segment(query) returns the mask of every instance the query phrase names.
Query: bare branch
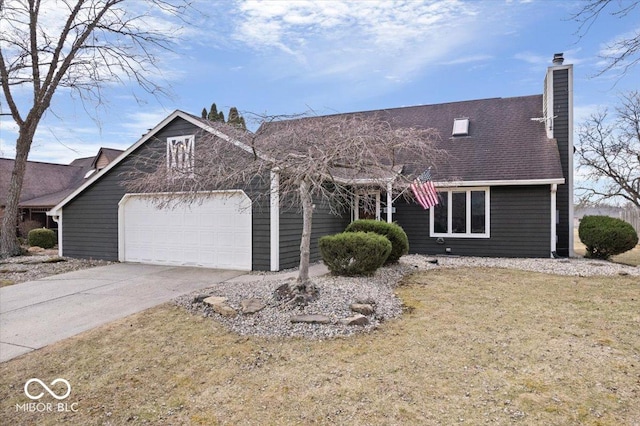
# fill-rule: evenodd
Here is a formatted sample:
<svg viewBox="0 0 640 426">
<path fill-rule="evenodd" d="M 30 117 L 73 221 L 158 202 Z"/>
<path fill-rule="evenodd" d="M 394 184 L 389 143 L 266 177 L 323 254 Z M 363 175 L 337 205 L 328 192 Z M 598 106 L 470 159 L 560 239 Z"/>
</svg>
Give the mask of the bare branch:
<svg viewBox="0 0 640 426">
<path fill-rule="evenodd" d="M 579 145 L 576 152 L 578 156 L 578 168 L 585 173 L 588 184 L 580 186 L 577 190 L 582 191 L 584 199 L 595 200 L 624 199 L 640 207 L 640 92 L 632 91 L 621 96 L 615 119 L 610 120 L 606 110 L 595 113 L 584 123 L 579 128 Z"/>
<path fill-rule="evenodd" d="M 181 196 L 181 202 L 195 202 L 198 198 L 196 192 L 220 189 L 242 189 L 251 194 L 254 203 L 268 197 L 270 173 L 276 170 L 279 176 L 279 195 L 282 208 L 302 210 L 304 227 L 310 227 L 313 209 L 309 200 L 326 203 L 335 214 L 343 213 L 349 209 L 355 195 L 364 190 L 379 189 L 386 192 L 388 187 L 397 193 L 405 191 L 409 183 L 428 168 L 446 160 L 445 154 L 436 148 L 437 133 L 432 129 L 403 128 L 374 114 L 350 114 L 321 117 L 311 116 L 289 120 L 279 120 L 273 117 L 265 118 L 255 134 L 225 124 L 210 122 L 211 126 L 231 136 L 236 143 L 232 143 L 210 133 L 203 132 L 196 136 L 195 154 L 192 167 L 182 173 L 169 165 L 163 153 L 163 143 L 156 144 L 137 155 L 136 164 L 124 180 L 130 192 L 156 192 L 158 204 L 165 205 L 171 203 L 172 194 L 185 191 L 193 195 L 189 197 Z M 309 233 L 302 233 L 307 237 L 301 241 L 301 263 L 299 281 L 307 282 Z"/>
<path fill-rule="evenodd" d="M 613 69 L 620 69 L 620 74 L 624 75 L 634 66 L 640 62 L 640 32 L 636 29 L 633 34 L 617 40 L 609 44 L 600 57 L 607 62 L 605 66 L 597 72 L 596 76 L 600 76 Z M 580 24 L 576 33 L 580 38 L 584 37 L 595 23 L 600 15 L 612 4 L 616 4 L 618 8 L 611 11 L 610 15 L 621 19 L 630 15 L 635 16 L 634 12 L 640 3 L 640 0 L 628 1 L 598 0 L 590 0 L 583 3 L 581 9 L 570 17 Z"/>
<path fill-rule="evenodd" d="M 20 253 L 15 237 L 18 207 L 26 163 L 34 135 L 43 115 L 50 107 L 54 95 L 62 88 L 71 88 L 72 95 L 77 94 L 86 110 L 85 100 L 98 105 L 105 103 L 102 93 L 104 86 L 128 80 L 154 96 L 168 94 L 167 90 L 152 78 L 160 73 L 157 52 L 171 50 L 175 34 L 181 29 L 168 21 L 167 17 L 178 17 L 191 6 L 186 0 L 141 0 L 124 4 L 124 0 L 61 0 L 57 2 L 46 2 L 39 0 L 0 0 L 0 84 L 11 114 L 19 129 L 16 145 L 16 155 L 0 235 L 0 256 Z M 24 88 L 31 89 L 32 102 L 17 102 L 16 94 Z M 153 16 L 163 16 L 154 21 Z"/>
</svg>

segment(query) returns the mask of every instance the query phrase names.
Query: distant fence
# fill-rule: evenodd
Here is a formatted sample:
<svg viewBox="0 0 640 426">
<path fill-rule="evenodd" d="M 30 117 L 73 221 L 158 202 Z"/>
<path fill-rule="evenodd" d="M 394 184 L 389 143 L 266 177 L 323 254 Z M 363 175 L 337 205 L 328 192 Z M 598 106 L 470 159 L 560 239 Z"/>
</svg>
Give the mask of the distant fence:
<svg viewBox="0 0 640 426">
<path fill-rule="evenodd" d="M 606 207 L 586 208 L 588 209 L 576 209 L 576 213 L 574 225 L 577 227 L 582 217 L 588 215 L 603 215 L 621 219 L 631 224 L 640 236 L 640 208 L 633 207 L 619 208 L 613 208 L 604 206 Z"/>
<path fill-rule="evenodd" d="M 640 235 L 640 209 L 626 209 L 620 212 L 620 217 L 621 219 L 631 224 Z"/>
</svg>

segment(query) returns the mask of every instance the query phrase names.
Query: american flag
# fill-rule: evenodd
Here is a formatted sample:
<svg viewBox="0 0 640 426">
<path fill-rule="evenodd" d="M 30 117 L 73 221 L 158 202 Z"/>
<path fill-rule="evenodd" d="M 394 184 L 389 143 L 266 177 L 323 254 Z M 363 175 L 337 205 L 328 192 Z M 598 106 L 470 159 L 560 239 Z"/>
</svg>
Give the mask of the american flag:
<svg viewBox="0 0 640 426">
<path fill-rule="evenodd" d="M 424 209 L 428 209 L 435 205 L 439 204 L 438 195 L 431 179 L 430 169 L 427 169 L 412 182 L 411 188 L 415 197 L 418 202 Z"/>
</svg>

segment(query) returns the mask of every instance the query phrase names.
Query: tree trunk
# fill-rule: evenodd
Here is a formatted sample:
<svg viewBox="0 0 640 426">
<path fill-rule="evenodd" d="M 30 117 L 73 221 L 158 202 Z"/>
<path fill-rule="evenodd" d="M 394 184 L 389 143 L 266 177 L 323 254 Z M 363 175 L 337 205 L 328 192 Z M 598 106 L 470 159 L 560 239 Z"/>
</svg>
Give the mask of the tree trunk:
<svg viewBox="0 0 640 426">
<path fill-rule="evenodd" d="M 311 243 L 312 216 L 313 214 L 313 204 L 308 183 L 304 180 L 302 180 L 299 187 L 303 216 L 303 225 L 300 249 L 300 260 L 298 282 L 305 285 L 309 280 L 310 247 Z"/>
<path fill-rule="evenodd" d="M 34 133 L 24 129 L 29 126 L 23 125 L 21 127 L 16 146 L 16 156 L 9 186 L 9 188 L 0 230 L 0 258 L 21 255 L 21 250 L 17 238 L 17 233 L 18 209 L 23 182 L 26 168 L 26 164 Z"/>
</svg>

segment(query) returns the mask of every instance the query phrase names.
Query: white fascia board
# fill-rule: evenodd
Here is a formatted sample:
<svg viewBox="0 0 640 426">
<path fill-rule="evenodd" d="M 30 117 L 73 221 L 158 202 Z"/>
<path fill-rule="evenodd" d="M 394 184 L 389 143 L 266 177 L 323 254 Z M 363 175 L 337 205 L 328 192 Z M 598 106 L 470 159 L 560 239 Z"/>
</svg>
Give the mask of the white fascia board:
<svg viewBox="0 0 640 426">
<path fill-rule="evenodd" d="M 490 186 L 508 186 L 531 185 L 540 185 L 563 184 L 565 183 L 564 178 L 557 178 L 555 179 L 543 179 L 521 180 L 510 180 L 466 181 L 453 181 L 433 182 L 434 186 L 438 188 L 460 187 L 475 186 L 483 187 Z"/>
<path fill-rule="evenodd" d="M 383 184 L 387 185 L 395 180 L 395 177 L 386 179 L 369 179 L 365 178 L 357 179 L 351 179 L 339 178 L 335 177 L 337 178 L 333 178 L 333 181 L 341 184 L 348 185 L 378 185 Z"/>
<path fill-rule="evenodd" d="M 179 117 L 200 128 L 218 137 L 231 143 L 248 152 L 253 153 L 253 150 L 247 145 L 228 136 L 196 119 L 191 115 L 179 110 L 176 110 L 168 116 L 152 129 L 144 135 L 117 158 L 97 173 L 96 173 L 87 181 L 59 203 L 46 213 L 49 216 L 59 216 L 63 207 L 69 202 L 109 171 L 120 163 L 139 147 L 153 137 L 174 119 Z"/>
</svg>

